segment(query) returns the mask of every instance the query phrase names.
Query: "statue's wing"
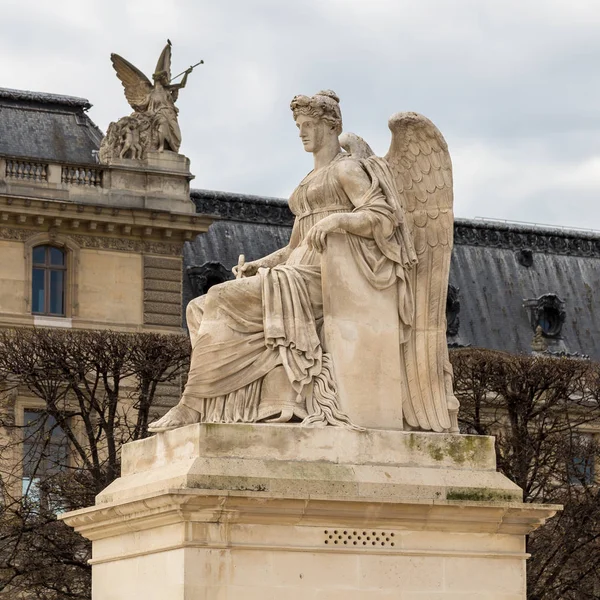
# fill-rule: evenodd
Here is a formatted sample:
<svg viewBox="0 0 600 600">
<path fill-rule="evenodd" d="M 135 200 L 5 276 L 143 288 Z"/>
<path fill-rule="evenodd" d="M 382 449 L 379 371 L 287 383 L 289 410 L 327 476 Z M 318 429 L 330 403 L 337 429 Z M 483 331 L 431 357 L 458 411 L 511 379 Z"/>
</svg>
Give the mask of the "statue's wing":
<svg viewBox="0 0 600 600">
<path fill-rule="evenodd" d="M 135 110 L 138 106 L 142 105 L 153 86 L 146 76 L 136 67 L 125 59 L 118 55 L 113 53 L 111 56 L 111 60 L 118 77 L 122 83 L 125 91 L 125 95 L 131 107 Z"/>
<path fill-rule="evenodd" d="M 446 340 L 446 299 L 453 238 L 453 193 L 452 166 L 446 143 L 441 133 L 429 119 L 416 113 L 395 113 L 388 122 L 393 137 L 386 159 L 394 175 L 404 210 L 408 228 L 412 235 L 418 259 L 417 267 L 411 271 L 415 301 L 415 315 L 413 331 L 402 351 L 406 375 L 406 386 L 404 396 L 404 416 L 409 425 L 427 430 L 440 431 L 450 429 L 449 403 L 455 402 L 451 387 L 451 373 Z"/>
<path fill-rule="evenodd" d="M 367 142 L 362 137 L 350 132 L 344 132 L 339 137 L 340 144 L 343 149 L 357 159 L 366 159 L 375 154 Z"/>
<path fill-rule="evenodd" d="M 168 82 L 171 80 L 171 43 L 169 39 L 167 44 L 162 51 L 157 62 L 155 72 L 159 72 L 164 71 L 167 75 Z"/>
</svg>

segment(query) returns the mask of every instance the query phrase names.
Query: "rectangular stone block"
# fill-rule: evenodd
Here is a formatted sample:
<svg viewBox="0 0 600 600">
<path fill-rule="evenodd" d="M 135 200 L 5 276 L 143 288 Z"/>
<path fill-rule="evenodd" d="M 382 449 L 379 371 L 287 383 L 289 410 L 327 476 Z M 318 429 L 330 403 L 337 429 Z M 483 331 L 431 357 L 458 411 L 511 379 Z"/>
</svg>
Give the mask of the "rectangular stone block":
<svg viewBox="0 0 600 600">
<path fill-rule="evenodd" d="M 181 293 L 176 291 L 172 292 L 145 289 L 144 294 L 144 301 L 149 303 L 152 302 L 157 303 L 176 304 L 181 307 L 182 298 L 181 297 Z"/>
<path fill-rule="evenodd" d="M 174 281 L 181 282 L 181 270 L 146 267 L 144 269 L 144 276 L 146 280 L 151 279 L 165 281 Z"/>
<path fill-rule="evenodd" d="M 96 498 L 96 506 L 60 516 L 93 543 L 93 600 L 198 600 L 526 600 L 524 537 L 559 508 L 520 503 L 516 486 L 494 470 L 493 439 L 449 434 L 421 434 L 379 430 L 355 431 L 338 428 L 308 428 L 292 425 L 192 425 L 123 446 L 123 475 Z M 448 500 L 448 491 L 454 488 L 512 495 L 512 500 L 485 500 L 476 493 L 471 500 Z M 376 492 L 369 485 L 374 480 L 379 487 Z"/>
<path fill-rule="evenodd" d="M 181 293 L 181 279 L 177 280 L 169 281 L 162 279 L 156 279 L 146 278 L 144 282 L 144 289 L 147 291 L 160 291 Z"/>
<path fill-rule="evenodd" d="M 182 263 L 182 258 L 173 258 L 154 256 L 148 255 L 144 255 L 144 266 L 148 268 L 172 269 L 176 270 L 181 271 Z"/>
<path fill-rule="evenodd" d="M 175 303 L 156 302 L 144 301 L 144 307 L 145 313 L 149 314 L 172 315 L 180 317 L 181 315 L 181 302 Z"/>
<path fill-rule="evenodd" d="M 154 313 L 144 313 L 144 325 L 153 325 L 169 327 L 182 328 L 182 319 L 181 315 L 169 315 Z"/>
</svg>

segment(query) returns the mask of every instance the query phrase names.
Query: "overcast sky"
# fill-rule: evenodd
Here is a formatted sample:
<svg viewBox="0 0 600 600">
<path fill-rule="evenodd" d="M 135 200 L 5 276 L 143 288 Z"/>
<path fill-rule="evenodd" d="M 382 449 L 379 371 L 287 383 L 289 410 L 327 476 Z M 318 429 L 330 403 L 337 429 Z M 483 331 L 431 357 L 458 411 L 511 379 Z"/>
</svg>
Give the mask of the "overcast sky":
<svg viewBox="0 0 600 600">
<path fill-rule="evenodd" d="M 102 129 L 130 111 L 109 59 L 111 51 L 122 55 L 150 76 L 167 37 L 173 42 L 173 75 L 201 59 L 207 63 L 194 71 L 178 102 L 183 140 L 181 151 L 191 158 L 195 187 L 286 198 L 312 165 L 310 156 L 304 153 L 288 105 L 295 93 L 311 94 L 326 87 L 335 90 L 341 99 L 345 130 L 361 134 L 379 154 L 385 154 L 389 143 L 388 118 L 395 111 L 415 110 L 433 119 L 447 139 L 454 163 L 456 216 L 484 217 L 600 229 L 600 2 L 593 0 L 108 0 L 0 0 L 0 86 L 83 96 L 94 105 L 89 114 Z"/>
</svg>

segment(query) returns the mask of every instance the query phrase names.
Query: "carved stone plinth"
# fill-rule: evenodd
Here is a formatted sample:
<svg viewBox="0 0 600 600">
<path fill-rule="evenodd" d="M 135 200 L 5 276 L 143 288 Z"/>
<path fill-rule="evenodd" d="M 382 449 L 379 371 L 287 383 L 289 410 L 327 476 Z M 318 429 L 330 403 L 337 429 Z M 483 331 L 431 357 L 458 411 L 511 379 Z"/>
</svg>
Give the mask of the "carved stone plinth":
<svg viewBox="0 0 600 600">
<path fill-rule="evenodd" d="M 114 159 L 106 165 L 104 173 L 104 184 L 105 192 L 111 203 L 120 208 L 124 207 L 141 208 L 174 212 L 195 213 L 195 206 L 190 199 L 190 181 L 194 178 L 190 171 L 190 160 L 182 154 L 167 151 L 159 153 L 150 151 L 144 160 L 124 159 Z"/>
<path fill-rule="evenodd" d="M 62 519 L 93 542 L 93 600 L 182 600 L 189 598 L 208 600 L 372 600 L 493 600 L 525 600 L 525 535 L 551 517 L 558 507 L 521 504 L 521 490 L 495 471 L 493 439 L 485 437 L 381 431 L 358 432 L 335 428 L 311 429 L 287 425 L 218 425 L 193 425 L 123 446 L 123 475 L 97 497 L 96 506 L 64 515 Z"/>
</svg>

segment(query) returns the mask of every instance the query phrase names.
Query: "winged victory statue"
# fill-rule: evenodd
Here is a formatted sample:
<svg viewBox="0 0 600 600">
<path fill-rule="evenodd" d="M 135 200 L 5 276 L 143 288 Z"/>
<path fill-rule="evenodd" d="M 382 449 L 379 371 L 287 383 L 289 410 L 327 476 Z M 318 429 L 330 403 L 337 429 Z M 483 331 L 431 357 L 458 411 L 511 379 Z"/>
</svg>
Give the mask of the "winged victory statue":
<svg viewBox="0 0 600 600">
<path fill-rule="evenodd" d="M 182 73 L 183 77 L 179 83 L 172 84 L 171 67 L 171 42 L 168 41 L 159 58 L 151 82 L 143 72 L 118 54 L 111 54 L 111 60 L 116 73 L 124 88 L 125 96 L 134 113 L 110 124 L 106 135 L 101 144 L 99 155 L 101 164 L 118 158 L 145 159 L 149 151 L 162 152 L 167 151 L 178 152 L 181 144 L 181 133 L 178 121 L 178 110 L 175 105 L 180 90 L 186 86 L 188 76 L 196 65 L 190 67 Z"/>
<path fill-rule="evenodd" d="M 180 402 L 148 429 L 158 433 L 197 422 L 296 422 L 302 425 L 457 432 L 458 402 L 453 392 L 452 372 L 446 342 L 446 300 L 453 235 L 453 188 L 451 159 L 443 135 L 430 120 L 416 113 L 397 113 L 390 118 L 391 146 L 385 157 L 376 157 L 366 142 L 354 134 L 342 134 L 342 119 L 338 96 L 328 89 L 311 96 L 295 96 L 290 106 L 305 151 L 313 154 L 314 167 L 290 196 L 289 206 L 295 218 L 289 244 L 268 256 L 233 267 L 237 278 L 211 287 L 206 295 L 191 300 L 187 308 L 187 322 L 193 348 L 188 380 Z"/>
</svg>

